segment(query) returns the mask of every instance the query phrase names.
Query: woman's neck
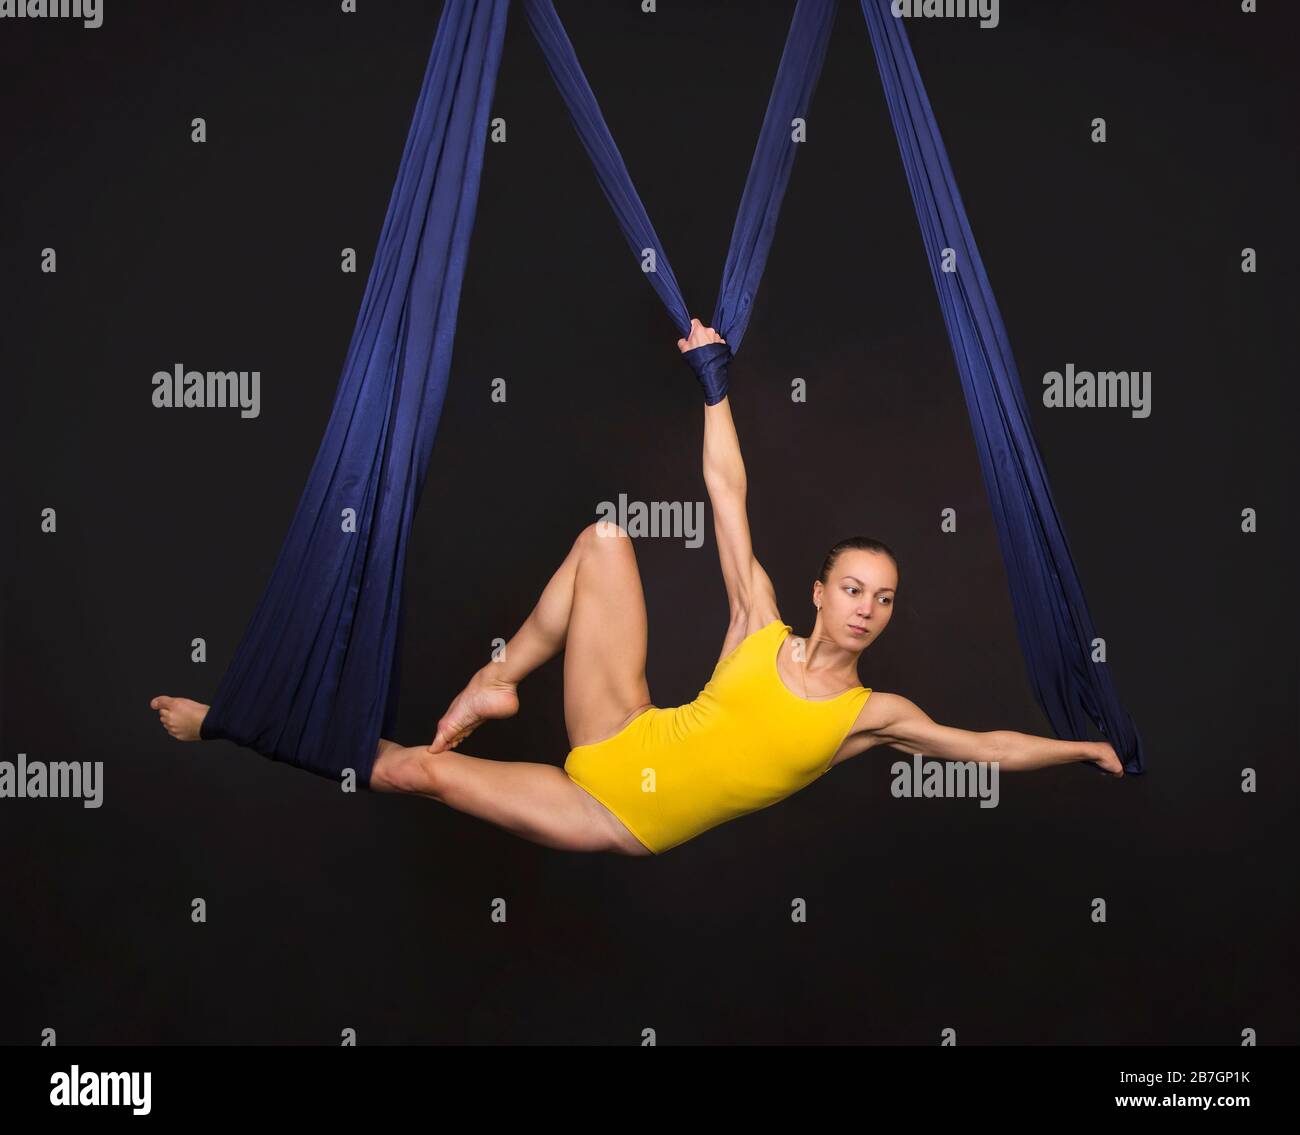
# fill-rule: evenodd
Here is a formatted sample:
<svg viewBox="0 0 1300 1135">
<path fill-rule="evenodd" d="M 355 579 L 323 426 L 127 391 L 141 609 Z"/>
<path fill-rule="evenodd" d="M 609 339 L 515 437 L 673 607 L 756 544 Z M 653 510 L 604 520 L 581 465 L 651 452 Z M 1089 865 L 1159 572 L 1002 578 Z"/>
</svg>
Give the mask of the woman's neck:
<svg viewBox="0 0 1300 1135">
<path fill-rule="evenodd" d="M 847 684 L 858 683 L 857 654 L 846 650 L 833 642 L 821 629 L 819 620 L 807 637 L 803 666 L 808 677 L 840 679 Z"/>
</svg>

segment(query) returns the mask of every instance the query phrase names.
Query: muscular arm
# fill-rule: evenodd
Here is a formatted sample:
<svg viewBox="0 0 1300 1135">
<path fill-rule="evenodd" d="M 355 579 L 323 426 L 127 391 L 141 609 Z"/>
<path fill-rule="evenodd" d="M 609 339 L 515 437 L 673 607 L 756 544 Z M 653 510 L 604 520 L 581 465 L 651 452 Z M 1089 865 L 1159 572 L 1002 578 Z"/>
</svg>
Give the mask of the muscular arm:
<svg viewBox="0 0 1300 1135">
<path fill-rule="evenodd" d="M 907 752 L 944 759 L 968 761 L 996 761 L 1002 771 L 1028 771 L 1071 762 L 1114 760 L 1114 751 L 1108 743 L 1051 739 L 1008 730 L 970 731 L 938 724 L 910 700 L 895 694 L 872 693 L 855 725 L 852 739 L 842 748 L 839 760 L 882 744 Z"/>
<path fill-rule="evenodd" d="M 713 511 L 718 552 L 728 600 L 729 624 L 722 652 L 724 657 L 748 634 L 780 617 L 770 579 L 753 554 L 747 511 L 747 477 L 728 397 L 720 401 L 704 407 L 703 475 Z M 713 330 L 693 321 L 691 336 L 678 342 L 679 349 L 685 351 L 707 343 L 723 341 Z"/>
<path fill-rule="evenodd" d="M 748 623 L 761 618 L 753 630 L 778 617 L 770 580 L 753 554 L 747 511 L 747 478 L 728 398 L 715 405 L 706 407 L 703 452 L 703 474 L 713 511 L 719 557 L 732 618 L 743 617 Z"/>
</svg>

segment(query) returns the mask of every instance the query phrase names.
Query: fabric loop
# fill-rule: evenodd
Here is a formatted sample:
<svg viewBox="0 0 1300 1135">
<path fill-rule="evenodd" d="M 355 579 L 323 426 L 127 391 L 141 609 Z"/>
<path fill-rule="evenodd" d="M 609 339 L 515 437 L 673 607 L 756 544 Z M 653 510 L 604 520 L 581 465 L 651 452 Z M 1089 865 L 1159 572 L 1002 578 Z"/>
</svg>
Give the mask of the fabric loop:
<svg viewBox="0 0 1300 1135">
<path fill-rule="evenodd" d="M 723 342 L 703 345 L 684 352 L 683 356 L 693 370 L 705 393 L 706 405 L 714 405 L 726 397 L 729 387 L 729 366 L 732 356 L 729 346 Z"/>
</svg>

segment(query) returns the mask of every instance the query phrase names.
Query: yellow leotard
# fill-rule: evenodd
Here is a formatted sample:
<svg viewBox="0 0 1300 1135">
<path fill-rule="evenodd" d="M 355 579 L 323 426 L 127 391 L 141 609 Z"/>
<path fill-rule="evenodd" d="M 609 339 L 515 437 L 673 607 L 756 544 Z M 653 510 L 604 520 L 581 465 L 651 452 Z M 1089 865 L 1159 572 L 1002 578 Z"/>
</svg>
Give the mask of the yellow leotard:
<svg viewBox="0 0 1300 1135">
<path fill-rule="evenodd" d="M 563 769 L 577 784 L 610 809 L 649 850 L 660 854 L 715 826 L 783 800 L 824 775 L 872 691 L 860 685 L 829 698 L 809 699 L 796 694 L 783 683 L 777 668 L 778 650 L 793 628 L 777 619 L 750 635 L 718 662 L 709 681 L 693 702 L 672 708 L 649 707 L 610 738 L 571 749 Z"/>
</svg>

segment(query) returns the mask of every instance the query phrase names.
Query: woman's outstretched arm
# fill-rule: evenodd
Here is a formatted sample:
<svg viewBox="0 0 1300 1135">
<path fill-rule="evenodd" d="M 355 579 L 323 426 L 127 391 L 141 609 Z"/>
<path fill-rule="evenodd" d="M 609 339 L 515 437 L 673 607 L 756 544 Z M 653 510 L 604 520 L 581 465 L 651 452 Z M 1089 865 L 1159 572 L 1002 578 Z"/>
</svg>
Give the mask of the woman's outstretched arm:
<svg viewBox="0 0 1300 1135">
<path fill-rule="evenodd" d="M 943 759 L 997 762 L 1002 771 L 1028 771 L 1066 763 L 1085 761 L 1093 763 L 1112 775 L 1123 776 L 1123 766 L 1109 742 L 1061 740 L 1006 730 L 970 731 L 938 724 L 907 698 L 887 693 L 872 693 L 855 727 L 862 747 L 852 746 L 855 752 L 883 744 L 905 751 Z"/>
<path fill-rule="evenodd" d="M 747 477 L 728 396 L 706 407 L 703 449 L 703 475 L 713 510 L 718 551 L 729 604 L 731 623 L 724 654 L 748 633 L 779 617 L 771 581 L 753 554 L 747 511 Z M 715 331 L 693 320 L 690 337 L 678 341 L 679 349 L 685 352 L 700 346 L 725 342 Z"/>
</svg>

